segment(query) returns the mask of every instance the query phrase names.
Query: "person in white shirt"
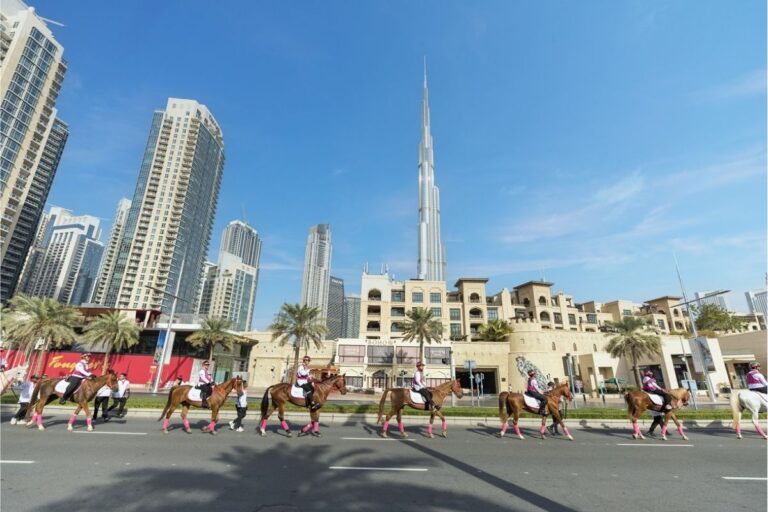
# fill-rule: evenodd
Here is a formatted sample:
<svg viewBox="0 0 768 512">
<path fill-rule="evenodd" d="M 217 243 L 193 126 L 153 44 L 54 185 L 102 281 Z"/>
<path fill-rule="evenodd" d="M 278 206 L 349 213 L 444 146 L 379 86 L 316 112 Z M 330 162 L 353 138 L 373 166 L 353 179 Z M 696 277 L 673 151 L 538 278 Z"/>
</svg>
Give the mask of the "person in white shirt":
<svg viewBox="0 0 768 512">
<path fill-rule="evenodd" d="M 93 375 L 89 367 L 89 363 L 91 355 L 90 353 L 84 353 L 81 358 L 81 359 L 75 366 L 74 370 L 67 380 L 69 384 L 63 395 L 59 401 L 59 405 L 64 405 L 77 390 L 82 380 L 88 378 L 93 378 Z"/>
<path fill-rule="evenodd" d="M 312 381 L 310 363 L 312 359 L 308 356 L 304 356 L 302 363 L 297 369 L 296 380 L 296 386 L 301 387 L 305 393 L 305 406 L 310 408 L 313 412 L 317 407 L 313 400 L 314 387 Z"/>
<path fill-rule="evenodd" d="M 13 425 L 22 422 L 26 415 L 34 388 L 39 381 L 39 377 L 36 375 L 32 375 L 28 381 L 22 383 L 20 387 L 20 393 L 18 403 L 20 408 L 11 420 L 9 424 Z"/>
<path fill-rule="evenodd" d="M 203 408 L 208 408 L 207 398 L 212 394 L 214 383 L 213 377 L 209 373 L 210 362 L 205 360 L 202 364 L 202 369 L 199 371 L 198 378 L 197 388 L 201 390 L 201 399 Z"/>
<path fill-rule="evenodd" d="M 237 396 L 235 405 L 237 413 L 237 417 L 234 421 L 230 422 L 230 429 L 239 432 L 243 432 L 242 423 L 247 411 L 247 393 L 245 388 L 247 384 L 243 383 L 243 388 L 239 391 Z"/>
<path fill-rule="evenodd" d="M 97 392 L 94 403 L 94 410 L 92 418 L 95 422 L 98 416 L 99 407 L 102 411 L 102 418 L 104 422 L 109 421 L 110 417 L 109 419 L 107 408 L 109 404 L 109 399 L 112 393 L 112 391 L 110 387 L 104 384 Z"/>
<path fill-rule="evenodd" d="M 120 373 L 117 384 L 118 386 L 118 390 L 112 393 L 113 403 L 106 412 L 110 412 L 119 406 L 116 416 L 119 417 L 123 417 L 125 413 L 125 407 L 127 400 L 130 396 L 130 383 L 127 379 L 127 375 L 124 373 Z"/>
<path fill-rule="evenodd" d="M 424 363 L 420 360 L 416 365 L 417 370 L 415 371 L 412 383 L 412 389 L 423 396 L 425 401 L 425 410 L 440 410 L 439 406 L 435 405 L 432 399 L 432 394 L 427 387 L 424 372 Z"/>
</svg>

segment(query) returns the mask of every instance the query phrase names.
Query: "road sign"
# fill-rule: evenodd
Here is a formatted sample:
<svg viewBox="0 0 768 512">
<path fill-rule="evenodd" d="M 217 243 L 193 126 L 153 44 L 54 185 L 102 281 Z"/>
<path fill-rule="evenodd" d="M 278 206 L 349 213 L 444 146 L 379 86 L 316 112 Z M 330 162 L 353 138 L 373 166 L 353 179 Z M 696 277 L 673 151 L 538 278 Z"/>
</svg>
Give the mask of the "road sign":
<svg viewBox="0 0 768 512">
<path fill-rule="evenodd" d="M 465 360 L 464 363 L 464 367 L 465 369 L 469 369 L 471 370 L 476 368 L 476 361 L 474 360 Z"/>
</svg>

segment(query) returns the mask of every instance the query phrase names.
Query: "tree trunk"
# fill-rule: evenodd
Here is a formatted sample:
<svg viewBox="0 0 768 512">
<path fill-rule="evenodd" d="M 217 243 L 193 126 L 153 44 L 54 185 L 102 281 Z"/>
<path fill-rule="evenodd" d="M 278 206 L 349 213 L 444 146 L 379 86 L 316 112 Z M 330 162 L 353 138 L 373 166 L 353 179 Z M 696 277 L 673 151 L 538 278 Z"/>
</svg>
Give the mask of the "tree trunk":
<svg viewBox="0 0 768 512">
<path fill-rule="evenodd" d="M 213 354 L 215 346 L 215 343 L 212 343 L 210 347 L 208 360 L 210 364 L 211 363 L 213 362 Z"/>
<path fill-rule="evenodd" d="M 638 389 L 642 388 L 641 384 L 641 380 L 639 376 L 639 373 L 636 362 L 637 360 L 636 356 L 634 354 L 630 354 L 631 360 L 632 358 L 632 363 L 633 375 L 636 382 Z"/>
<path fill-rule="evenodd" d="M 296 383 L 296 378 L 298 366 L 299 357 L 300 353 L 300 347 L 299 340 L 296 340 L 296 343 L 294 353 L 294 358 L 292 374 L 290 378 L 290 382 L 292 385 Z"/>
<path fill-rule="evenodd" d="M 41 375 L 41 366 L 47 354 L 49 341 L 46 339 L 43 346 L 42 350 L 41 350 L 37 361 L 35 366 L 35 370 L 32 374 Z"/>
<path fill-rule="evenodd" d="M 419 338 L 419 361 L 424 362 L 424 342 L 423 338 Z"/>
<path fill-rule="evenodd" d="M 102 366 L 102 374 L 106 373 L 108 368 L 109 358 L 111 349 L 111 345 L 107 345 L 105 353 L 104 360 Z"/>
</svg>

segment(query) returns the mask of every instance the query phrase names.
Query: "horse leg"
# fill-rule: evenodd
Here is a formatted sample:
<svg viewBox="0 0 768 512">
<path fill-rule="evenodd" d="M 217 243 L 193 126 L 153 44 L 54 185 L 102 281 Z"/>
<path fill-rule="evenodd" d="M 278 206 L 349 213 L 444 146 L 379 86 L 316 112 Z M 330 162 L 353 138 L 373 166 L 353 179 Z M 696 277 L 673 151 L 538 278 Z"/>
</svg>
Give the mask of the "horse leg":
<svg viewBox="0 0 768 512">
<path fill-rule="evenodd" d="M 88 402 L 85 402 L 82 406 L 78 406 L 80 407 L 84 410 L 86 418 L 87 430 L 89 432 L 93 431 L 92 420 L 92 419 L 88 405 Z"/>
<path fill-rule="evenodd" d="M 402 414 L 403 408 L 400 408 L 397 412 L 397 416 L 398 428 L 402 438 L 407 438 L 408 436 L 405 430 L 404 424 L 402 418 Z"/>
<path fill-rule="evenodd" d="M 318 438 L 322 436 L 319 431 L 319 410 L 315 410 L 310 413 L 310 417 L 312 425 L 313 435 Z"/>
<path fill-rule="evenodd" d="M 763 439 L 768 439 L 765 432 L 762 428 L 759 423 L 759 405 L 758 408 L 754 409 L 749 408 L 752 416 L 752 421 L 757 431 Z"/>
<path fill-rule="evenodd" d="M 545 433 L 546 429 L 546 416 L 543 416 L 541 420 L 541 425 L 539 431 L 541 440 L 542 439 L 546 439 Z"/>
<path fill-rule="evenodd" d="M 384 438 L 388 438 L 388 433 L 387 433 L 389 426 L 389 422 L 391 418 L 395 413 L 394 410 L 390 410 L 385 417 L 382 424 L 382 431 L 380 435 Z"/>
<path fill-rule="evenodd" d="M 434 408 L 430 413 L 430 418 L 427 430 L 428 434 L 428 438 L 432 439 L 433 437 L 433 425 L 435 414 Z"/>
<path fill-rule="evenodd" d="M 685 434 L 684 429 L 682 423 L 677 419 L 676 415 L 672 414 L 671 417 L 676 425 L 677 429 L 678 432 L 683 440 L 688 440 L 687 436 Z"/>
<path fill-rule="evenodd" d="M 203 431 L 206 431 L 213 435 L 217 435 L 216 426 L 218 418 L 218 407 L 211 407 L 211 420 L 209 424 L 205 427 L 204 427 Z"/>
<path fill-rule="evenodd" d="M 292 433 L 290 429 L 290 427 L 288 423 L 285 419 L 284 411 L 282 407 L 281 407 L 278 413 L 278 419 L 279 417 L 281 427 L 283 428 L 286 433 L 287 438 L 288 437 L 292 437 Z M 267 417 L 269 416 L 268 414 Z"/>
<path fill-rule="evenodd" d="M 270 405 L 267 411 L 264 416 L 262 416 L 259 427 L 260 436 L 264 437 L 267 434 L 266 429 L 269 417 L 274 413 L 276 407 L 275 405 L 275 401 L 271 399 Z M 279 412 L 279 416 L 283 414 L 281 407 L 281 412 Z"/>
<path fill-rule="evenodd" d="M 71 432 L 72 431 L 74 430 L 73 425 L 76 420 L 76 418 L 79 413 L 81 409 L 81 405 L 80 407 L 79 403 L 75 410 L 70 417 L 67 424 L 67 430 Z"/>
<path fill-rule="evenodd" d="M 443 411 L 436 411 L 437 415 L 441 418 L 442 436 L 447 439 L 447 422 L 445 417 L 442 412 Z"/>
<path fill-rule="evenodd" d="M 667 441 L 667 437 L 668 423 L 670 415 L 670 413 L 668 412 L 664 414 L 661 426 L 661 433 L 662 439 L 663 441 Z"/>
<path fill-rule="evenodd" d="M 508 427 L 508 422 L 509 416 L 506 411 L 506 402 L 503 407 L 500 405 L 501 430 L 498 437 L 504 437 L 505 434 Z"/>
<path fill-rule="evenodd" d="M 519 421 L 520 413 L 519 409 L 514 408 L 516 409 L 513 409 L 513 425 L 514 427 L 515 433 L 520 440 L 524 439 L 524 437 L 521 433 L 519 425 Z"/>
<path fill-rule="evenodd" d="M 574 440 L 569 430 L 563 421 L 558 409 L 558 411 L 554 411 L 553 418 L 555 419 L 555 423 L 552 425 L 555 425 L 555 429 L 557 424 L 559 424 L 562 428 L 564 433 L 565 433 L 569 440 L 573 441 Z"/>
<path fill-rule="evenodd" d="M 192 434 L 191 426 L 188 419 L 189 407 L 188 405 L 183 405 L 181 413 L 180 413 L 184 430 L 188 434 Z M 170 413 L 173 412 L 173 409 L 169 412 L 168 416 L 170 416 Z"/>
</svg>

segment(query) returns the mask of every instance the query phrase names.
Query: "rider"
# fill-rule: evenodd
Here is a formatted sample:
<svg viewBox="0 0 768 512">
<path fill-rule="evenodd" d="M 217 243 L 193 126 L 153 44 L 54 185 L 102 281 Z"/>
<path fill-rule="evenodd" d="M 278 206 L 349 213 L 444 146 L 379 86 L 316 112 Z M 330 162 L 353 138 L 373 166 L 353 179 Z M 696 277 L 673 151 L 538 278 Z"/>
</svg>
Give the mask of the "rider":
<svg viewBox="0 0 768 512">
<path fill-rule="evenodd" d="M 427 388 L 425 383 L 426 381 L 424 373 L 424 363 L 420 360 L 416 365 L 416 369 L 412 383 L 412 389 L 423 396 L 426 404 L 425 408 L 428 409 L 440 410 L 440 406 L 437 406 L 433 401 L 431 391 Z"/>
<path fill-rule="evenodd" d="M 309 408 L 311 412 L 320 407 L 313 402 L 314 387 L 312 381 L 310 363 L 312 359 L 308 356 L 304 356 L 302 363 L 297 369 L 296 382 L 296 386 L 301 387 L 305 393 L 305 406 Z"/>
<path fill-rule="evenodd" d="M 548 399 L 544 394 L 543 396 L 536 377 L 536 371 L 532 369 L 528 371 L 528 377 L 526 394 L 540 401 L 540 405 L 539 414 L 546 417 Z"/>
<path fill-rule="evenodd" d="M 761 367 L 760 363 L 756 362 L 752 362 L 750 365 L 750 371 L 747 373 L 746 378 L 748 389 L 759 392 L 764 394 L 768 394 L 768 383 L 760 371 Z"/>
<path fill-rule="evenodd" d="M 59 401 L 59 404 L 63 405 L 71 398 L 72 394 L 76 391 L 83 379 L 91 379 L 94 377 L 89 368 L 89 363 L 91 355 L 90 353 L 84 353 L 82 356 L 80 361 L 76 364 L 72 374 L 68 377 L 67 381 L 69 384 L 65 392 Z"/>
<path fill-rule="evenodd" d="M 646 393 L 653 394 L 663 397 L 663 409 L 670 410 L 673 408 L 670 404 L 672 398 L 666 390 L 657 384 L 652 371 L 646 370 L 642 382 L 643 389 Z"/>
<path fill-rule="evenodd" d="M 199 371 L 197 388 L 201 390 L 201 404 L 203 408 L 209 408 L 207 400 L 212 393 L 212 390 L 214 382 L 213 378 L 209 372 L 210 362 L 206 360 L 202 364 L 202 369 Z"/>
</svg>

